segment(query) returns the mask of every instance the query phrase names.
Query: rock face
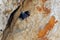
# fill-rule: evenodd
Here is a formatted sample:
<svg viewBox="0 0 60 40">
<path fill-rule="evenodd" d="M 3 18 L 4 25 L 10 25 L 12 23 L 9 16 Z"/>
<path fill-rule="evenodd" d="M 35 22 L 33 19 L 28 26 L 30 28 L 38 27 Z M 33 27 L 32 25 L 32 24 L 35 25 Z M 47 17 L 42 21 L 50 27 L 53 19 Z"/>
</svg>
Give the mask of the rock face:
<svg viewBox="0 0 60 40">
<path fill-rule="evenodd" d="M 50 13 L 51 12 L 49 9 L 52 9 L 51 8 L 47 9 L 49 8 L 43 7 L 46 6 L 43 4 L 41 0 L 41 3 L 40 0 L 36 1 L 38 0 L 27 0 L 24 5 L 23 10 L 22 8 L 23 12 L 28 11 L 30 12 L 30 16 L 23 20 L 19 19 L 17 21 L 15 25 L 14 32 L 13 31 L 14 35 L 14 40 L 39 40 L 37 35 L 39 30 L 44 28 L 45 24 L 49 21 L 50 17 L 50 14 L 49 16 Z M 46 13 L 46 9 L 48 11 L 49 10 L 50 11 L 49 13 L 47 12 Z M 41 11 L 38 10 L 40 10 L 40 6 L 41 7 Z M 49 5 L 51 5 L 50 3 Z M 41 5 L 44 5 L 44 6 L 43 6 Z M 28 3 L 28 4 L 27 5 L 27 3 Z M 37 7 L 38 7 L 38 8 L 37 9 Z"/>
<path fill-rule="evenodd" d="M 15 7 L 14 4 L 11 3 L 13 3 L 12 0 L 10 0 L 9 5 L 7 0 L 1 0 L 0 3 L 0 29 L 3 29 L 3 31 L 5 27 L 8 19 L 10 15 L 10 13 L 18 6 L 16 5 Z M 1 21 L 2 21 L 2 22 L 1 23 Z"/>
<path fill-rule="evenodd" d="M 44 39 L 48 40 L 46 39 L 51 40 L 60 40 L 60 36 L 59 32 L 60 28 L 59 25 L 60 27 L 59 23 L 60 25 L 60 13 L 59 15 L 60 11 L 59 12 L 60 7 L 58 6 L 60 6 L 59 2 L 60 2 L 59 0 L 58 1 L 54 0 L 37 0 L 39 1 L 35 0 L 26 0 L 23 6 L 22 11 L 22 12 L 29 11 L 30 12 L 30 16 L 26 18 L 23 20 L 22 21 L 19 17 L 16 23 L 15 24 L 13 31 L 13 40 L 46 40 Z M 6 1 L 2 0 L 4 1 L 0 0 L 3 2 L 0 6 L 0 11 L 1 9 L 0 14 L 0 29 L 4 30 L 6 26 L 7 22 L 11 12 L 17 7 L 17 3 L 16 2 L 18 1 L 14 0 L 13 1 L 11 0 L 7 1 L 7 0 Z M 51 17 L 51 16 L 55 16 L 56 20 L 58 20 L 57 24 L 55 25 L 54 26 L 51 30 L 46 33 L 48 34 L 45 34 L 45 36 L 41 38 L 38 38 L 38 35 L 37 35 L 39 31 L 40 30 L 44 29 L 46 24 L 48 23 Z M 10 39 L 11 40 L 11 37 L 9 37 L 9 39 L 7 37 L 7 40 L 8 40 Z M 2 32 L 0 33 L 2 34 Z M 4 5 L 4 3 L 5 3 L 5 4 Z M 58 30 L 57 31 L 57 29 L 58 29 Z M 56 33 L 56 34 L 55 35 L 55 33 Z M 2 36 L 3 35 L 1 35 L 1 36 Z"/>
<path fill-rule="evenodd" d="M 0 0 L 0 35 L 1 35 L 5 28 L 10 15 L 12 11 L 16 9 L 17 7 L 17 3 L 19 3 L 15 1 L 17 0 L 12 1 L 12 0 L 7 1 L 9 0 Z M 1 32 L 1 30 L 2 30 L 2 31 Z M 1 40 L 1 39 L 0 38 L 0 40 Z"/>
</svg>

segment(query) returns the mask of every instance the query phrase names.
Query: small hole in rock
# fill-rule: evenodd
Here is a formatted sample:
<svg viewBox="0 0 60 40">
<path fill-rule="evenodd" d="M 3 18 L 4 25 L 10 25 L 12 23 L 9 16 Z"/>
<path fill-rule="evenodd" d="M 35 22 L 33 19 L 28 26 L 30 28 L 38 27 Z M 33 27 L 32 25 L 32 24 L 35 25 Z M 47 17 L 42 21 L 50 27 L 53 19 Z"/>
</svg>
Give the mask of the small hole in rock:
<svg viewBox="0 0 60 40">
<path fill-rule="evenodd" d="M 1 32 L 3 30 L 1 29 L 0 29 Z"/>
</svg>

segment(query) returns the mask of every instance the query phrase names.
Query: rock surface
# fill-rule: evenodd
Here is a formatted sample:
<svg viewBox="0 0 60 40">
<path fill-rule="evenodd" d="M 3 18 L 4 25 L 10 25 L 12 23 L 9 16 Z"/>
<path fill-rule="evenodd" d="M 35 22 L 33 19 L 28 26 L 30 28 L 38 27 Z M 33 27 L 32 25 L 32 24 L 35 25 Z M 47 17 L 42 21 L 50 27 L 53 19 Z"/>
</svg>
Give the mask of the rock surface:
<svg viewBox="0 0 60 40">
<path fill-rule="evenodd" d="M 14 40 L 40 40 L 37 36 L 39 30 L 43 29 L 48 22 L 50 18 L 52 15 L 55 16 L 56 20 L 58 20 L 58 23 L 54 25 L 54 28 L 51 31 L 49 31 L 48 35 L 45 36 L 48 38 L 48 40 L 60 40 L 60 27 L 59 27 L 60 25 L 59 24 L 60 24 L 60 1 L 59 0 L 48 0 L 46 2 L 42 0 L 39 0 L 37 1 L 37 0 L 28 0 L 28 1 L 26 1 L 26 3 L 24 4 L 23 11 L 27 11 L 27 10 L 30 11 L 30 16 L 27 18 L 23 20 L 20 19 L 17 20 L 16 24 L 15 23 L 14 30 L 13 30 L 13 38 L 14 38 Z M 8 6 L 5 6 L 5 4 L 3 3 L 0 5 L 0 9 L 1 11 L 0 11 L 0 29 L 4 30 L 6 26 L 7 23 L 7 21 L 10 15 L 9 13 L 12 12 L 12 10 L 14 10 L 17 7 L 17 5 L 14 5 L 14 6 L 11 4 L 12 3 L 12 0 L 10 1 L 10 4 L 8 4 L 8 2 L 7 3 Z M 6 11 L 4 11 L 8 9 L 8 10 L 11 10 L 10 12 L 8 11 L 8 13 L 5 13 Z M 45 7 L 43 7 L 43 4 L 44 4 Z M 1 32 L 1 36 L 2 36 L 2 32 Z M 2 0 L 1 0 L 2 3 Z M 15 3 L 16 1 L 15 2 L 13 1 Z M 45 2 L 43 3 L 43 2 Z M 40 7 L 42 7 L 40 8 Z M 47 7 L 45 8 L 45 7 Z M 11 10 L 11 9 L 13 9 Z M 46 12 L 46 11 L 48 11 Z M 10 38 L 10 39 L 12 39 Z M 38 7 L 38 8 L 37 8 Z M 45 10 L 46 9 L 46 10 Z M 50 10 L 49 10 L 50 9 Z M 47 14 L 48 13 L 48 14 Z M 42 40 L 42 39 L 41 40 Z"/>
</svg>

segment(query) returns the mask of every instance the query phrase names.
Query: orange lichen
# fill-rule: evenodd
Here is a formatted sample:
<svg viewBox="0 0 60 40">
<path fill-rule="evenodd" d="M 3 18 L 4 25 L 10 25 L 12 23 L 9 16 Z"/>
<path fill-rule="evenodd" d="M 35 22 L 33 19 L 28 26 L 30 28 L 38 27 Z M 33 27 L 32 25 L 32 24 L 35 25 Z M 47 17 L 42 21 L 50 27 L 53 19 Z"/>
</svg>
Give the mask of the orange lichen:
<svg viewBox="0 0 60 40">
<path fill-rule="evenodd" d="M 48 0 L 39 0 L 43 3 L 44 3 Z"/>
<path fill-rule="evenodd" d="M 40 0 L 41 3 L 42 1 L 41 6 L 38 6 L 36 7 L 38 11 L 43 13 L 44 14 L 49 14 L 51 11 L 52 10 L 44 6 L 46 1 L 48 0 Z"/>
<path fill-rule="evenodd" d="M 41 38 L 45 36 L 46 32 L 46 30 L 44 29 L 42 30 L 40 30 L 38 34 L 38 38 Z"/>
<path fill-rule="evenodd" d="M 36 7 L 39 12 L 43 11 L 42 10 L 42 8 L 38 6 Z"/>
<path fill-rule="evenodd" d="M 45 7 L 42 7 L 43 11 L 45 14 L 49 14 L 51 10 Z"/>
<path fill-rule="evenodd" d="M 51 10 L 43 6 L 41 7 L 38 6 L 36 7 L 39 12 L 43 12 L 44 14 L 48 14 L 52 11 Z"/>
<path fill-rule="evenodd" d="M 48 40 L 48 38 L 46 37 L 42 37 L 44 38 L 40 38 L 39 40 Z"/>
<path fill-rule="evenodd" d="M 54 24 L 58 21 L 55 21 L 55 17 L 53 16 L 52 16 L 49 21 L 47 25 L 46 25 L 44 29 L 40 30 L 38 34 L 38 38 L 41 38 L 45 36 L 47 32 L 51 30 L 54 26 Z"/>
<path fill-rule="evenodd" d="M 54 26 L 54 24 L 58 21 L 56 21 L 54 16 L 53 15 L 49 21 L 49 23 L 45 26 L 45 30 L 51 30 Z"/>
</svg>

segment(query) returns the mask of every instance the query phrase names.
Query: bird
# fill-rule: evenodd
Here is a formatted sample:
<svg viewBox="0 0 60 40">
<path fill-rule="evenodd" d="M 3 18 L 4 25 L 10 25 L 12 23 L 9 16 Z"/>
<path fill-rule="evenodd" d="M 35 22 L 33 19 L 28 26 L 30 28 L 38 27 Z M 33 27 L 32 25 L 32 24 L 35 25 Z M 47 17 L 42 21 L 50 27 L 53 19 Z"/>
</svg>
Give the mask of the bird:
<svg viewBox="0 0 60 40">
<path fill-rule="evenodd" d="M 20 16 L 18 17 L 23 20 L 28 17 L 30 16 L 30 12 L 28 11 L 24 11 L 26 12 L 21 12 Z"/>
</svg>

